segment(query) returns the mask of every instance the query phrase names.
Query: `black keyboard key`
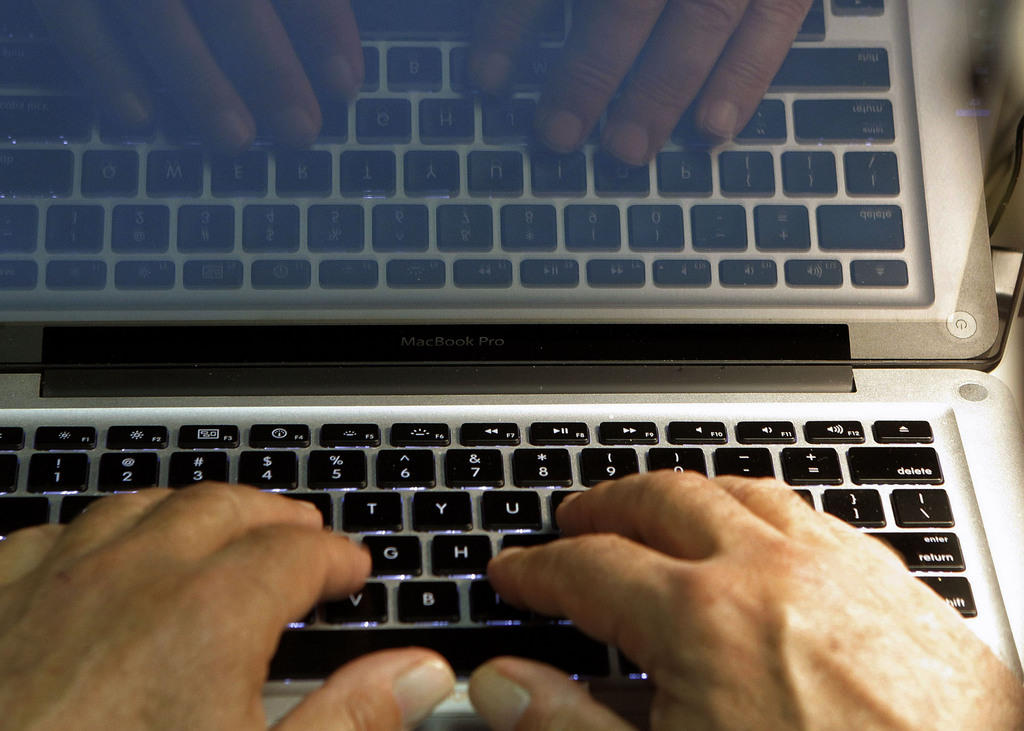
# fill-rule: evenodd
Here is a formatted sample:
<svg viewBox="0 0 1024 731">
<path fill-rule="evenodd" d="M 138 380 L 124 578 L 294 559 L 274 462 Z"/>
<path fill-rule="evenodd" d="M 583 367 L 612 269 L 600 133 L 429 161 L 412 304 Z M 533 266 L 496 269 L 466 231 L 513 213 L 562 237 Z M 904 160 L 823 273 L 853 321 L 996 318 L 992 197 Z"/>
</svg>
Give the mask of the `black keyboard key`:
<svg viewBox="0 0 1024 731">
<path fill-rule="evenodd" d="M 932 443 L 934 438 L 932 429 L 929 422 L 909 420 L 907 421 L 878 421 L 874 423 L 872 429 L 875 440 L 883 444 L 909 444 Z"/>
<path fill-rule="evenodd" d="M 111 248 L 114 252 L 143 254 L 164 253 L 168 250 L 170 241 L 170 213 L 168 207 L 156 205 L 143 205 L 133 206 L 123 205 L 114 207 L 112 218 Z"/>
<path fill-rule="evenodd" d="M 710 196 L 712 192 L 712 175 L 710 154 L 704 151 L 688 151 L 684 152 L 663 152 L 658 155 L 657 162 L 658 187 L 661 194 L 696 196 Z"/>
<path fill-rule="evenodd" d="M 35 434 L 34 449 L 39 450 L 86 450 L 94 448 L 97 442 L 97 436 L 96 429 L 92 427 L 58 427 L 39 427 Z"/>
<path fill-rule="evenodd" d="M 412 446 L 448 446 L 451 442 L 450 430 L 447 424 L 441 423 L 396 423 L 391 427 L 390 434 L 391 445 L 399 447 Z"/>
<path fill-rule="evenodd" d="M 267 193 L 268 167 L 267 153 L 259 150 L 250 150 L 233 157 L 217 156 L 211 160 L 211 189 L 214 195 L 221 196 L 249 195 L 254 196 L 263 196 Z"/>
<path fill-rule="evenodd" d="M 0 18 L 0 87 L 29 87 L 41 89 L 68 90 L 81 83 L 57 47 L 49 43 L 7 40 L 11 37 L 3 32 L 3 24 L 7 18 Z M 7 10 L 0 10 L 6 16 Z"/>
<path fill-rule="evenodd" d="M 457 287 L 473 287 L 506 288 L 511 287 L 513 279 L 513 267 L 511 262 L 506 260 L 482 259 L 470 259 L 468 260 L 458 260 L 453 263 L 453 281 Z"/>
<path fill-rule="evenodd" d="M 905 248 L 905 239 L 902 210 L 899 206 L 822 206 L 817 209 L 819 245 L 823 250 L 871 250 L 900 251 Z"/>
<path fill-rule="evenodd" d="M 721 448 L 714 451 L 713 459 L 716 475 L 733 475 L 752 478 L 761 477 L 775 477 L 775 472 L 770 451 L 765 448 Z"/>
<path fill-rule="evenodd" d="M 788 448 L 782 450 L 781 456 L 783 475 L 786 482 L 791 485 L 841 485 L 843 481 L 842 471 L 837 450 L 827 448 L 807 449 Z"/>
<path fill-rule="evenodd" d="M 224 452 L 196 451 L 192 452 L 178 452 L 171 454 L 168 483 L 171 488 L 179 488 L 206 481 L 227 482 L 229 478 L 229 463 L 228 454 Z"/>
<path fill-rule="evenodd" d="M 376 470 L 378 486 L 384 488 L 432 488 L 436 485 L 434 455 L 430 451 L 414 449 L 382 450 L 377 454 Z"/>
<path fill-rule="evenodd" d="M 25 443 L 25 433 L 23 428 L 19 427 L 0 427 L 0 451 L 16 451 L 22 449 Z"/>
<path fill-rule="evenodd" d="M 168 446 L 169 441 L 167 428 L 160 426 L 113 426 L 108 429 L 106 443 L 108 449 L 126 450 L 139 449 L 162 449 Z"/>
<path fill-rule="evenodd" d="M 378 205 L 373 208 L 373 246 L 376 251 L 387 252 L 425 252 L 429 245 L 429 212 L 427 206 L 398 204 L 400 205 Z"/>
<path fill-rule="evenodd" d="M 461 426 L 459 433 L 459 439 L 461 444 L 468 447 L 479 446 L 515 446 L 520 444 L 520 433 L 518 425 L 511 423 L 466 423 Z"/>
<path fill-rule="evenodd" d="M 420 102 L 419 111 L 419 138 L 425 144 L 451 144 L 472 142 L 475 137 L 475 109 L 472 99 L 426 99 Z"/>
<path fill-rule="evenodd" d="M 604 481 L 616 479 L 639 472 L 639 462 L 635 450 L 627 448 L 603 449 L 590 448 L 582 450 L 580 455 L 581 481 L 585 486 L 592 486 Z"/>
<path fill-rule="evenodd" d="M 488 562 L 492 555 L 490 537 L 482 535 L 468 535 L 466 536 L 436 536 L 431 541 L 431 561 L 432 573 L 436 575 L 485 575 Z"/>
<path fill-rule="evenodd" d="M 46 264 L 46 287 L 52 290 L 102 290 L 106 285 L 107 276 L 106 271 L 106 264 L 102 261 L 69 260 L 65 261 L 52 260 Z"/>
<path fill-rule="evenodd" d="M 0 290 L 30 290 L 36 288 L 38 281 L 38 264 L 33 261 L 5 261 L 0 268 Z"/>
<path fill-rule="evenodd" d="M 203 183 L 203 153 L 198 150 L 175 150 L 149 152 L 147 167 L 147 193 L 152 196 L 198 196 L 202 193 Z"/>
<path fill-rule="evenodd" d="M 470 616 L 473 621 L 487 623 L 487 622 L 502 623 L 522 622 L 530 617 L 530 612 L 516 608 L 506 603 L 496 593 L 487 580 L 473 581 L 470 587 Z"/>
<path fill-rule="evenodd" d="M 175 278 L 175 265 L 170 260 L 151 260 L 125 261 L 118 261 L 115 266 L 115 286 L 119 289 L 146 289 L 150 290 L 165 289 L 170 289 L 174 286 Z"/>
<path fill-rule="evenodd" d="M 308 486 L 312 489 L 361 489 L 367 485 L 367 470 L 365 453 L 355 450 L 333 450 L 310 452 L 308 466 Z"/>
<path fill-rule="evenodd" d="M 347 151 L 342 153 L 340 160 L 341 176 L 341 193 L 347 197 L 380 198 L 394 196 L 396 191 L 396 160 L 395 153 L 390 151 Z"/>
<path fill-rule="evenodd" d="M 243 227 L 242 242 L 244 251 L 260 253 L 289 253 L 298 251 L 300 246 L 300 212 L 298 206 L 286 205 L 249 205 L 243 209 Z"/>
<path fill-rule="evenodd" d="M 511 151 L 492 152 L 484 151 L 475 151 L 468 154 L 468 181 L 469 193 L 474 196 L 506 197 L 523 195 L 523 153 Z"/>
<path fill-rule="evenodd" d="M 439 48 L 401 46 L 391 48 L 388 52 L 388 86 L 391 91 L 440 91 L 442 84 L 442 54 Z"/>
<path fill-rule="evenodd" d="M 497 491 L 484 493 L 481 497 L 481 518 L 483 528 L 487 530 L 532 530 L 539 531 L 541 527 L 540 497 L 534 492 L 519 492 Z"/>
<path fill-rule="evenodd" d="M 17 485 L 19 460 L 16 454 L 0 454 L 0 492 L 13 492 Z"/>
<path fill-rule="evenodd" d="M 601 444 L 612 445 L 653 444 L 658 443 L 658 426 L 652 422 L 602 422 L 598 428 L 598 438 Z"/>
<path fill-rule="evenodd" d="M 843 282 L 843 267 L 841 262 L 837 260 L 792 260 L 785 263 L 785 275 L 787 284 L 794 287 L 840 287 Z"/>
<path fill-rule="evenodd" d="M 554 195 L 583 196 L 587 191 L 587 163 L 585 155 L 581 152 L 562 154 L 539 150 L 531 153 L 531 172 L 533 193 L 537 195 Z"/>
<path fill-rule="evenodd" d="M 85 491 L 88 483 L 89 467 L 88 455 L 76 454 L 33 454 L 30 460 L 28 479 L 28 491 L 32 493 Z"/>
<path fill-rule="evenodd" d="M 540 205 L 508 205 L 501 208 L 501 220 L 502 248 L 508 251 L 555 251 L 558 242 L 556 212 L 554 206 Z"/>
<path fill-rule="evenodd" d="M 646 281 L 646 264 L 641 260 L 605 259 L 592 259 L 587 262 L 587 280 L 589 285 L 593 287 L 642 287 Z"/>
<path fill-rule="evenodd" d="M 408 536 L 368 537 L 363 538 L 363 543 L 371 553 L 372 565 L 371 576 L 419 576 L 422 572 L 422 561 L 420 538 Z"/>
<path fill-rule="evenodd" d="M 442 205 L 437 208 L 437 248 L 442 251 L 490 251 L 493 247 L 493 216 L 491 206 L 481 205 Z"/>
<path fill-rule="evenodd" d="M 297 455 L 291 452 L 283 451 L 248 451 L 242 453 L 239 458 L 238 481 L 243 484 L 266 489 L 293 489 L 297 486 L 298 468 Z"/>
<path fill-rule="evenodd" d="M 784 102 L 778 100 L 766 100 L 761 102 L 750 121 L 736 136 L 737 143 L 781 143 L 786 141 L 788 136 L 785 108 Z"/>
<path fill-rule="evenodd" d="M 673 421 L 668 426 L 667 435 L 668 441 L 672 444 L 725 444 L 728 440 L 728 433 L 724 423 L 720 422 Z"/>
<path fill-rule="evenodd" d="M 458 196 L 461 188 L 460 161 L 458 153 L 453 151 L 413 151 L 405 153 L 404 164 L 404 181 L 406 195 L 413 196 L 443 197 L 445 198 Z"/>
<path fill-rule="evenodd" d="M 882 143 L 895 141 L 895 128 L 892 104 L 889 100 L 847 99 L 843 100 L 804 100 L 794 102 L 793 110 L 796 140 L 803 143 L 840 142 L 871 142 Z"/>
<path fill-rule="evenodd" d="M 357 102 L 356 111 L 356 130 L 358 142 L 365 144 L 404 144 L 411 141 L 412 121 L 411 101 L 405 99 L 363 99 Z"/>
<path fill-rule="evenodd" d="M 884 527 L 886 523 L 881 500 L 878 492 L 874 490 L 858 490 L 826 490 L 823 494 L 823 507 L 825 511 L 856 527 Z"/>
<path fill-rule="evenodd" d="M 61 150 L 20 150 L 4 149 L 0 154 L 0 197 L 36 196 L 47 197 L 63 197 L 72 194 L 74 159 L 71 151 Z"/>
<path fill-rule="evenodd" d="M 562 49 L 546 47 L 535 48 L 529 57 L 519 62 L 513 70 L 511 86 L 513 91 L 540 91 L 546 85 L 552 71 L 558 64 Z"/>
<path fill-rule="evenodd" d="M 284 260 L 262 260 L 253 262 L 251 270 L 251 281 L 254 289 L 308 289 L 311 281 L 311 266 L 309 262 L 302 260 Z"/>
<path fill-rule="evenodd" d="M 579 285 L 579 263 L 575 260 L 552 259 L 550 260 L 523 260 L 520 264 L 520 279 L 523 287 L 540 287 L 571 288 Z"/>
<path fill-rule="evenodd" d="M 696 448 L 658 448 L 649 450 L 647 456 L 647 466 L 649 471 L 669 469 L 679 472 L 690 470 L 707 475 L 707 466 L 703 450 Z"/>
<path fill-rule="evenodd" d="M 0 536 L 6 536 L 20 529 L 48 523 L 49 518 L 49 501 L 44 498 L 32 498 L 20 497 L 14 498 L 6 497 L 0 499 Z"/>
<path fill-rule="evenodd" d="M 572 468 L 568 451 L 563 449 L 516 449 L 512 455 L 513 483 L 520 487 L 568 487 L 572 485 Z"/>
<path fill-rule="evenodd" d="M 364 216 L 362 207 L 353 205 L 317 205 L 308 208 L 308 234 L 307 247 L 312 252 L 358 252 L 364 249 Z"/>
<path fill-rule="evenodd" d="M 731 250 L 740 251 L 747 249 L 747 228 L 746 211 L 742 206 L 720 205 L 699 205 L 691 208 L 691 220 L 694 250 Z"/>
<path fill-rule="evenodd" d="M 120 196 L 133 197 L 138 193 L 139 175 L 139 160 L 138 153 L 133 151 L 101 151 L 91 150 L 84 153 L 82 160 L 82 194 L 86 196 Z"/>
<path fill-rule="evenodd" d="M 889 287 L 900 288 L 908 286 L 909 280 L 909 272 L 906 262 L 893 260 L 872 260 L 870 261 L 857 261 L 851 262 L 851 281 L 855 286 L 866 287 Z"/>
<path fill-rule="evenodd" d="M 320 434 L 320 445 L 326 447 L 375 447 L 381 444 L 381 434 L 380 427 L 374 424 L 325 424 L 322 428 Z"/>
<path fill-rule="evenodd" d="M 682 210 L 679 206 L 669 205 L 636 205 L 629 208 L 628 216 L 630 248 L 637 251 L 681 251 L 684 245 L 684 227 Z"/>
<path fill-rule="evenodd" d="M 92 104 L 85 98 L 51 96 L 4 96 L 0 101 L 0 137 L 19 142 L 42 141 L 73 141 L 88 138 L 93 122 Z M 5 150 L 4 155 L 12 153 Z"/>
<path fill-rule="evenodd" d="M 243 286 L 244 270 L 242 262 L 231 260 L 201 260 L 197 261 L 186 261 L 183 270 L 183 284 L 186 289 L 239 289 Z"/>
<path fill-rule="evenodd" d="M 467 676 L 483 662 L 500 655 L 514 655 L 548 663 L 570 674 L 591 677 L 609 675 L 608 650 L 606 646 L 587 637 L 573 626 L 553 624 L 526 628 L 517 626 L 459 627 L 436 627 L 425 633 L 421 628 L 381 630 L 303 630 L 284 633 L 271 664 L 269 675 L 272 680 L 325 678 L 346 662 L 371 652 L 383 649 L 419 646 L 435 650 L 448 659 L 457 674 Z M 374 4 L 386 5 L 378 0 L 369 0 Z"/>
<path fill-rule="evenodd" d="M 472 526 L 472 508 L 469 494 L 460 492 L 434 492 L 430 493 L 418 493 L 413 497 L 412 510 L 413 529 L 419 531 L 460 531 L 469 530 Z"/>
<path fill-rule="evenodd" d="M 338 143 L 342 143 L 347 141 L 349 133 L 348 118 L 349 120 L 348 105 L 344 100 L 333 99 L 329 101 L 321 99 L 320 104 L 322 116 L 322 124 L 320 134 L 320 140 Z"/>
<path fill-rule="evenodd" d="M 318 509 L 322 516 L 324 527 L 333 527 L 333 506 L 331 497 L 329 495 L 304 493 L 288 496 L 293 499 L 298 500 L 312 504 Z"/>
<path fill-rule="evenodd" d="M 581 422 L 536 422 L 530 425 L 529 436 L 530 443 L 536 446 L 563 445 L 585 445 L 589 443 L 589 430 L 586 424 Z"/>
<path fill-rule="evenodd" d="M 851 195 L 878 196 L 897 196 L 900 192 L 899 169 L 896 154 L 889 152 L 849 152 L 844 155 L 844 163 L 847 192 Z"/>
<path fill-rule="evenodd" d="M 399 494 L 366 493 L 349 493 L 344 496 L 342 503 L 342 529 L 347 532 L 372 532 L 401 530 L 403 524 L 402 511 L 402 501 Z"/>
<path fill-rule="evenodd" d="M 759 250 L 776 251 L 808 251 L 811 247 L 811 238 L 808 211 L 804 206 L 774 206 L 764 205 L 755 207 L 755 235 L 756 245 Z"/>
<path fill-rule="evenodd" d="M 276 156 L 276 190 L 279 195 L 324 196 L 332 193 L 333 181 L 332 173 L 333 165 L 331 153 L 326 151 L 299 150 L 301 151 L 279 151 Z"/>
<path fill-rule="evenodd" d="M 405 288 L 438 289 L 444 286 L 446 281 L 446 272 L 445 261 L 438 259 L 425 260 L 421 259 L 393 259 L 388 261 L 386 273 L 388 286 L 394 288 Z"/>
<path fill-rule="evenodd" d="M 885 4 L 885 0 L 832 0 L 833 11 L 836 15 L 843 16 L 877 16 L 884 14 Z"/>
<path fill-rule="evenodd" d="M 98 481 L 98 489 L 105 492 L 130 491 L 157 486 L 159 479 L 159 457 L 153 452 L 124 452 L 103 454 L 101 458 Z"/>
<path fill-rule="evenodd" d="M 249 445 L 258 448 L 297 448 L 310 446 L 310 430 L 307 425 L 293 424 L 258 424 L 252 426 L 249 433 Z"/>
<path fill-rule="evenodd" d="M 572 251 L 618 251 L 621 247 L 621 237 L 619 207 L 612 205 L 595 205 L 589 206 L 571 205 L 564 208 L 566 248 Z"/>
<path fill-rule="evenodd" d="M 0 254 L 30 253 L 35 251 L 38 232 L 38 209 L 33 205 L 9 205 L 0 207 Z"/>
<path fill-rule="evenodd" d="M 454 582 L 408 582 L 400 585 L 398 591 L 398 611 L 399 621 L 408 623 L 419 622 L 457 622 L 460 618 L 458 589 Z"/>
<path fill-rule="evenodd" d="M 796 442 L 796 430 L 792 422 L 784 421 L 775 421 L 771 422 L 739 422 L 736 427 L 736 439 L 743 444 L 791 444 Z"/>
<path fill-rule="evenodd" d="M 703 260 L 681 259 L 673 260 L 658 260 L 654 262 L 653 271 L 653 279 L 655 284 L 660 287 L 692 287 L 705 288 L 711 285 L 712 277 L 712 271 L 710 262 Z"/>
<path fill-rule="evenodd" d="M 747 287 L 774 287 L 778 281 L 777 264 L 772 260 L 724 260 L 719 263 L 719 278 L 722 286 Z"/>
<path fill-rule="evenodd" d="M 770 196 L 775 194 L 775 181 L 774 162 L 771 153 L 763 152 L 746 152 L 735 151 L 721 153 L 719 157 L 720 185 L 723 196 Z"/>
<path fill-rule="evenodd" d="M 957 535 L 950 533 L 899 532 L 869 534 L 886 542 L 899 553 L 910 571 L 960 572 L 965 570 L 964 558 Z"/>
<path fill-rule="evenodd" d="M 856 447 L 849 450 L 848 455 L 851 479 L 858 484 L 942 484 L 944 481 L 937 454 L 933 448 L 893 447 Z"/>
<path fill-rule="evenodd" d="M 536 110 L 536 101 L 529 99 L 511 99 L 489 98 L 483 101 L 482 112 L 484 141 L 488 144 L 524 143 L 529 140 L 532 134 L 534 118 Z M 542 157 L 552 153 L 540 152 Z"/>
<path fill-rule="evenodd" d="M 72 254 L 99 253 L 104 247 L 104 210 L 97 206 L 75 205 L 71 206 L 55 205 L 49 208 L 47 213 L 46 250 L 52 253 L 67 253 Z"/>
<path fill-rule="evenodd" d="M 386 622 L 388 617 L 387 600 L 387 592 L 384 584 L 372 582 L 364 585 L 358 592 L 354 593 L 343 599 L 324 603 L 323 608 L 324 621 L 330 624 L 374 624 Z"/>
<path fill-rule="evenodd" d="M 869 91 L 888 91 L 891 85 L 888 53 L 884 48 L 872 47 L 846 47 L 842 48 L 797 48 L 791 49 L 772 83 L 771 90 L 776 91 L 841 91 L 846 90 Z"/>
<path fill-rule="evenodd" d="M 73 521 L 95 502 L 101 499 L 101 496 L 95 495 L 73 495 L 62 498 L 59 513 L 59 524 L 67 524 Z"/>
<path fill-rule="evenodd" d="M 560 534 L 548 533 L 515 533 L 501 536 L 501 550 L 512 547 L 534 547 L 548 544 L 560 538 Z"/>
<path fill-rule="evenodd" d="M 650 191 L 650 170 L 648 165 L 636 166 L 628 165 L 612 157 L 600 150 L 594 155 L 595 181 L 595 189 L 598 195 L 629 195 L 646 196 Z"/>
<path fill-rule="evenodd" d="M 180 428 L 178 435 L 178 446 L 183 449 L 216 449 L 233 448 L 239 446 L 240 438 L 239 427 L 230 425 L 187 425 Z"/>
<path fill-rule="evenodd" d="M 476 450 L 470 449 L 453 449 L 447 451 L 445 455 L 446 483 L 449 487 L 467 488 L 484 487 L 502 487 L 504 483 L 504 471 L 502 454 L 499 450 L 485 449 Z"/>
<path fill-rule="evenodd" d="M 464 92 L 469 90 L 468 74 L 468 46 L 456 46 L 451 51 L 449 57 L 449 85 L 452 91 L 459 92 Z"/>
<path fill-rule="evenodd" d="M 362 87 L 362 91 L 367 92 L 374 92 L 379 90 L 380 86 L 380 56 L 378 48 L 367 46 L 363 46 L 364 72 L 364 82 Z"/>
<path fill-rule="evenodd" d="M 863 426 L 859 421 L 814 421 L 805 423 L 804 430 L 805 439 L 809 442 L 816 444 L 854 444 L 865 443 L 865 434 Z"/>
<path fill-rule="evenodd" d="M 179 251 L 189 253 L 212 253 L 233 251 L 235 244 L 235 210 L 229 206 L 181 206 L 178 212 L 178 239 L 177 246 Z"/>
<path fill-rule="evenodd" d="M 953 527 L 955 523 L 948 497 L 945 491 L 936 489 L 908 490 L 899 489 L 892 492 L 891 496 L 896 522 L 900 527 L 915 528 L 940 527 Z"/>
<path fill-rule="evenodd" d="M 931 588 L 953 608 L 960 612 L 962 617 L 977 617 L 977 608 L 968 579 L 961 577 L 918 577 Z"/>
<path fill-rule="evenodd" d="M 835 157 L 832 152 L 787 152 L 782 155 L 783 186 L 786 195 L 793 196 L 813 195 L 818 196 L 835 196 L 838 192 L 838 181 Z"/>
</svg>

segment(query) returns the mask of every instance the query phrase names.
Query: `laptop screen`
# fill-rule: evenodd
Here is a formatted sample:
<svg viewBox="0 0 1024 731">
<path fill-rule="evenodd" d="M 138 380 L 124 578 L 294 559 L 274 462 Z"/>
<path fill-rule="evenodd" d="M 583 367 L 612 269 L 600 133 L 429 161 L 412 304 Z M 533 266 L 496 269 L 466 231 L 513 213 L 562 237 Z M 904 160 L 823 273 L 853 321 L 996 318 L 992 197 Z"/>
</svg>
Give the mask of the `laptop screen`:
<svg viewBox="0 0 1024 731">
<path fill-rule="evenodd" d="M 202 3 L 184 3 L 158 18 L 127 5 L 72 16 L 64 8 L 37 13 L 31 1 L 12 0 L 0 10 L 0 366 L 319 363 L 950 362 L 980 358 L 993 346 L 998 326 L 986 227 L 978 121 L 991 112 L 973 96 L 966 25 L 975 22 L 976 5 L 962 1 L 816 0 L 789 17 L 704 17 L 695 10 L 615 11 L 599 3 L 539 2 L 489 5 L 478 0 L 353 0 L 349 3 L 254 3 L 251 18 L 226 18 Z"/>
</svg>

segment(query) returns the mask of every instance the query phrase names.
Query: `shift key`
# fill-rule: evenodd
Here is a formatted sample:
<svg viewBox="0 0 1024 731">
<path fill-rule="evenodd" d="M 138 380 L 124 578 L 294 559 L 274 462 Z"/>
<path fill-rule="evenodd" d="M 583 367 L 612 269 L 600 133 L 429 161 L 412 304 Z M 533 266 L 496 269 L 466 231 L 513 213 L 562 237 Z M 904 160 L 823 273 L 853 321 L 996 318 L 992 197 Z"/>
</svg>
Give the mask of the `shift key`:
<svg viewBox="0 0 1024 731">
<path fill-rule="evenodd" d="M 0 150 L 0 197 L 33 196 L 58 197 L 70 195 L 73 183 L 73 153 L 67 150 L 7 150 Z"/>
<path fill-rule="evenodd" d="M 75 97 L 49 96 L 0 96 L 0 138 L 4 137 L 18 141 L 44 141 L 75 140 L 87 138 L 91 130 L 93 117 L 91 104 L 87 100 Z"/>
<path fill-rule="evenodd" d="M 857 484 L 942 484 L 944 480 L 936 451 L 932 448 L 888 447 L 854 447 L 849 450 L 848 455 L 851 479 Z"/>
</svg>

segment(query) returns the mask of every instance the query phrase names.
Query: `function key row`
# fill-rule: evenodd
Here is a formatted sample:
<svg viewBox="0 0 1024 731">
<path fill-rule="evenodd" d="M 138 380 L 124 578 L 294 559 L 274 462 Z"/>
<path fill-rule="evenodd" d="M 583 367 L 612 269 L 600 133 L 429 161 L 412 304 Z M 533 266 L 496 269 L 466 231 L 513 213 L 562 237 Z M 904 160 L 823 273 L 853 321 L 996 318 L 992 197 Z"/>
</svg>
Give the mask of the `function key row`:
<svg viewBox="0 0 1024 731">
<path fill-rule="evenodd" d="M 41 451 L 94 449 L 97 444 L 97 428 L 87 426 L 44 426 L 36 429 L 33 448 Z M 183 449 L 236 449 L 241 443 L 241 429 L 235 425 L 190 425 L 179 428 L 177 445 Z M 249 446 L 259 448 L 305 448 L 312 444 L 312 429 L 304 424 L 257 424 L 249 428 Z M 446 447 L 452 444 L 451 428 L 446 423 L 395 423 L 390 428 L 390 445 L 396 447 Z M 162 426 L 112 426 L 107 431 L 106 448 L 121 450 L 166 449 L 169 445 L 169 430 Z M 584 422 L 534 422 L 528 429 L 528 442 L 535 446 L 586 445 L 591 442 L 591 428 Z M 378 424 L 325 424 L 320 429 L 319 445 L 323 447 L 379 447 L 382 443 L 382 429 Z M 606 445 L 653 445 L 659 442 L 659 427 L 653 422 L 616 421 L 600 423 L 597 429 L 597 442 Z M 519 426 L 513 422 L 463 423 L 459 430 L 459 443 L 464 446 L 518 446 L 521 441 Z M 796 444 L 799 432 L 791 421 L 742 421 L 735 425 L 735 440 L 742 444 Z M 729 431 L 723 422 L 703 421 L 672 421 L 666 428 L 666 440 L 671 444 L 727 444 Z M 865 431 L 860 421 L 806 421 L 803 431 L 804 440 L 813 444 L 860 444 L 866 442 Z M 875 442 L 882 444 L 918 444 L 933 442 L 933 430 L 927 421 L 886 421 L 874 421 L 872 432 Z M 0 427 L 0 451 L 19 451 L 26 445 L 25 429 L 19 427 Z"/>
</svg>

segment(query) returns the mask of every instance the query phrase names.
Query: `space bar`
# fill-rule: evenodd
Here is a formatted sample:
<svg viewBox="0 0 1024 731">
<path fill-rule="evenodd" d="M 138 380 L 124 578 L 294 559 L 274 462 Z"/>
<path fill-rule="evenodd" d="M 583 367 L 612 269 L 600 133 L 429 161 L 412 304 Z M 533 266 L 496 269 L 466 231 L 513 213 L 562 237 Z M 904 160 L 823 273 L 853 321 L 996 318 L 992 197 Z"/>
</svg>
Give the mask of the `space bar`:
<svg viewBox="0 0 1024 731">
<path fill-rule="evenodd" d="M 434 0 L 427 2 L 420 0 L 354 0 L 352 5 L 362 39 L 426 39 L 467 38 L 471 33 L 479 0 Z"/>
<path fill-rule="evenodd" d="M 341 630 L 292 630 L 284 633 L 270 668 L 270 680 L 292 680 L 325 678 L 346 662 L 373 651 L 398 647 L 417 646 L 433 649 L 447 658 L 458 675 L 465 676 L 486 660 L 499 655 L 515 655 L 551 664 L 570 674 L 591 677 L 603 677 L 609 674 L 608 648 L 567 625 L 545 625 L 532 627 L 504 626 L 411 629 Z"/>
</svg>

